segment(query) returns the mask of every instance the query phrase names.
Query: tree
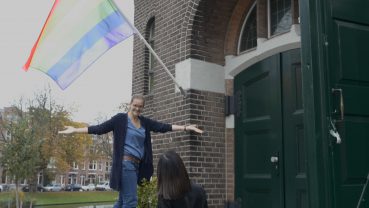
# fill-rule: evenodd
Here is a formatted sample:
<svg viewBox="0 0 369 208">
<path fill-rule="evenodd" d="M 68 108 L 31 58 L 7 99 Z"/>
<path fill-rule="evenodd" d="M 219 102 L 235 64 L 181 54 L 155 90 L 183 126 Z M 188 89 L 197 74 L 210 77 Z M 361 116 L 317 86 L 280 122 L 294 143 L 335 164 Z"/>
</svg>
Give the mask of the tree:
<svg viewBox="0 0 369 208">
<path fill-rule="evenodd" d="M 129 103 L 122 103 L 118 106 L 118 110 L 119 110 L 123 112 L 128 112 L 129 108 Z"/>
<path fill-rule="evenodd" d="M 85 155 L 86 149 L 92 144 L 91 136 L 84 134 L 73 134 L 68 136 L 64 135 L 59 136 L 58 143 L 58 147 L 56 150 L 57 155 L 55 155 L 57 172 L 59 173 L 63 173 L 70 168 L 72 163 L 75 162 L 79 165 L 83 160 Z M 78 127 L 85 127 L 86 124 L 74 122 L 71 122 L 67 125 Z"/>
<path fill-rule="evenodd" d="M 33 98 L 26 103 L 22 99 L 12 108 L 17 109 L 13 113 L 17 119 L 13 120 L 3 120 L 2 126 L 3 130 L 0 129 L 0 132 L 10 132 L 11 136 L 11 140 L 2 139 L 3 141 L 0 146 L 3 152 L 7 152 L 2 157 L 6 169 L 9 175 L 19 179 L 27 179 L 30 186 L 30 191 L 36 191 L 37 174 L 41 172 L 45 175 L 53 177 L 56 173 L 63 173 L 71 167 L 72 162 L 82 161 L 85 144 L 88 144 L 91 140 L 89 136 L 77 135 L 59 135 L 58 131 L 68 125 L 77 125 L 81 126 L 85 124 L 73 122 L 70 118 L 71 113 L 63 106 L 56 103 L 51 94 L 50 89 L 46 89 L 35 94 Z M 16 175 L 12 170 L 17 170 L 25 156 L 21 155 L 16 150 L 25 144 L 29 144 L 29 148 L 25 148 L 27 152 L 32 152 L 32 155 L 28 155 L 28 162 L 32 163 L 32 168 L 19 168 L 28 172 L 23 175 Z M 7 158 L 8 156 L 13 158 Z"/>
<path fill-rule="evenodd" d="M 72 135 L 62 135 L 58 134 L 58 131 L 69 125 L 77 126 L 81 127 L 86 125 L 85 124 L 73 122 L 70 118 L 71 113 L 64 106 L 57 104 L 51 95 L 50 90 L 47 89 L 36 94 L 30 105 L 28 106 L 28 110 L 33 128 L 36 133 L 37 137 L 40 141 L 40 154 L 41 160 L 38 172 L 42 172 L 50 178 L 54 178 L 55 175 L 59 173 L 63 173 L 71 168 L 71 164 L 75 162 L 79 163 L 83 159 L 85 146 L 89 144 L 91 140 L 90 136 L 78 134 Z"/>
<path fill-rule="evenodd" d="M 22 179 L 30 178 L 37 168 L 40 159 L 38 150 L 39 146 L 37 142 L 35 133 L 30 126 L 29 120 L 26 114 L 20 111 L 19 110 L 16 119 L 10 121 L 3 124 L 6 130 L 10 132 L 11 138 L 4 142 L 1 149 L 2 151 L 2 156 L 0 159 L 2 166 L 7 170 L 8 174 L 14 178 L 16 186 L 16 207 L 22 207 L 19 198 L 19 184 Z"/>
</svg>

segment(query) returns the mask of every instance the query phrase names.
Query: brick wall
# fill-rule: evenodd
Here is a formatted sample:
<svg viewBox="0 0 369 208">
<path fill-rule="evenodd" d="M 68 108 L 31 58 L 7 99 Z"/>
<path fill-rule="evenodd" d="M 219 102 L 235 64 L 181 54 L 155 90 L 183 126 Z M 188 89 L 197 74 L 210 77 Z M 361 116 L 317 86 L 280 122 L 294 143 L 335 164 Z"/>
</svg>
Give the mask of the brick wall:
<svg viewBox="0 0 369 208">
<path fill-rule="evenodd" d="M 234 151 L 234 130 L 233 128 L 231 129 L 226 129 L 226 136 L 225 134 L 226 140 L 225 148 L 226 152 L 226 200 L 229 201 L 233 201 L 235 200 L 234 193 L 234 187 L 235 189 L 234 182 L 235 181 L 234 174 L 234 156 L 235 158 Z"/>
<path fill-rule="evenodd" d="M 234 160 L 235 156 L 234 151 L 234 128 L 226 128 L 225 131 L 225 153 L 226 161 L 225 159 L 226 183 L 226 201 L 230 201 L 231 202 L 235 200 L 234 194 L 235 186 L 234 181 L 235 183 L 235 178 L 234 169 L 235 171 Z M 234 94 L 233 91 L 233 83 L 234 85 L 233 79 L 226 79 L 225 81 L 226 91 L 226 95 L 231 96 Z"/>
<path fill-rule="evenodd" d="M 167 149 L 174 149 L 180 154 L 187 168 L 191 180 L 203 185 L 207 191 L 208 197 L 208 203 L 214 207 L 221 207 L 225 199 L 225 156 L 224 151 L 225 147 L 224 138 L 224 110 L 223 105 L 225 97 L 221 94 L 191 90 L 185 100 L 179 96 L 171 101 L 173 104 L 166 104 L 171 108 L 177 108 L 177 110 L 169 114 L 154 117 L 172 122 L 177 124 L 192 123 L 198 124 L 200 128 L 204 129 L 207 132 L 200 136 L 193 134 L 180 132 L 165 134 L 156 134 L 153 138 L 154 160 L 155 165 L 160 154 Z"/>
<path fill-rule="evenodd" d="M 144 115 L 160 121 L 176 124 L 197 124 L 207 132 L 202 135 L 197 135 L 186 132 L 173 132 L 165 134 L 153 134 L 154 168 L 159 155 L 164 151 L 170 149 L 176 150 L 182 157 L 188 170 L 191 179 L 205 186 L 208 196 L 209 207 L 223 207 L 226 196 L 226 154 L 224 104 L 224 94 L 197 90 L 190 90 L 186 99 L 179 93 L 175 91 L 175 85 L 157 61 L 154 66 L 154 86 L 150 94 L 146 96 L 146 103 Z M 235 4 L 236 0 L 223 1 L 219 0 L 193 0 L 189 1 L 179 0 L 135 0 L 135 25 L 144 36 L 148 22 L 151 18 L 155 17 L 155 44 L 154 48 L 156 52 L 175 77 L 175 64 L 189 58 L 193 58 L 222 65 L 224 61 L 224 46 L 229 18 Z M 133 83 L 132 90 L 134 94 L 138 93 L 142 94 L 146 92 L 147 75 L 145 77 L 145 70 L 147 66 L 147 60 L 145 63 L 145 46 L 136 36 L 134 42 L 133 67 Z"/>
</svg>

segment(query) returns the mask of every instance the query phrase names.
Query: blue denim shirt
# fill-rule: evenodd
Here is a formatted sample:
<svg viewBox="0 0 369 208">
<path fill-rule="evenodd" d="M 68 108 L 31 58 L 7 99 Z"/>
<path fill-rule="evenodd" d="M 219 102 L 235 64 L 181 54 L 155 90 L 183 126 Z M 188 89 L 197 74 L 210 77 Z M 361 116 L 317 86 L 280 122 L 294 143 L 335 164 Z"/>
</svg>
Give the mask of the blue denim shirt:
<svg viewBox="0 0 369 208">
<path fill-rule="evenodd" d="M 144 149 L 145 133 L 145 129 L 141 124 L 141 128 L 136 128 L 129 117 L 128 118 L 128 123 L 126 136 L 124 148 L 124 154 L 132 155 L 133 156 L 137 158 L 142 159 L 144 154 Z"/>
</svg>

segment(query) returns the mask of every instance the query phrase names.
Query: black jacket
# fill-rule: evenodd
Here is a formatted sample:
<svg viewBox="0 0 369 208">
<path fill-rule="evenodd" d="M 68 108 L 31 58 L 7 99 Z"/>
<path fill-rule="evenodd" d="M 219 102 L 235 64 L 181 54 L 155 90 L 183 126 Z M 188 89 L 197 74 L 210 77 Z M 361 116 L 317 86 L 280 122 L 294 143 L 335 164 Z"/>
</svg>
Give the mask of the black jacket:
<svg viewBox="0 0 369 208">
<path fill-rule="evenodd" d="M 88 134 L 96 134 L 100 135 L 113 131 L 113 154 L 112 167 L 110 175 L 110 187 L 115 190 L 120 191 L 122 187 L 121 181 L 122 171 L 122 160 L 124 153 L 123 153 L 127 128 L 128 122 L 128 117 L 126 113 L 118 113 L 110 119 L 98 125 L 88 127 Z M 172 130 L 172 126 L 170 124 L 166 124 L 155 121 L 139 115 L 139 117 L 141 124 L 145 129 L 145 152 L 142 160 L 139 166 L 138 181 L 139 183 L 144 177 L 149 181 L 153 173 L 153 160 L 151 138 L 151 131 L 164 133 Z"/>
<path fill-rule="evenodd" d="M 208 208 L 207 202 L 207 198 L 205 190 L 199 185 L 195 184 L 191 184 L 191 191 L 186 194 L 183 198 L 175 200 L 166 200 L 159 196 L 158 201 L 158 208 Z"/>
</svg>

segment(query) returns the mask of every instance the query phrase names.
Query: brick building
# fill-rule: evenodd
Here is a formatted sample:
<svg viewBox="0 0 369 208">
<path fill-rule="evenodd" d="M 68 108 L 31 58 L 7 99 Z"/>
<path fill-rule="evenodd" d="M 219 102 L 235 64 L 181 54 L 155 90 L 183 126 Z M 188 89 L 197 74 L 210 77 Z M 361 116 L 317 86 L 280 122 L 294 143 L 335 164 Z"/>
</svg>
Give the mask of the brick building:
<svg viewBox="0 0 369 208">
<path fill-rule="evenodd" d="M 146 94 L 147 102 L 144 114 L 158 120 L 178 124 L 196 123 L 207 132 L 201 136 L 184 132 L 155 135 L 153 139 L 154 156 L 156 160 L 159 154 L 168 149 L 175 149 L 183 158 L 191 178 L 204 186 L 208 194 L 208 201 L 211 207 L 223 207 L 226 201 L 236 201 L 243 207 L 291 207 L 354 207 L 360 202 L 364 205 L 369 192 L 364 192 L 369 166 L 367 154 L 368 112 L 365 107 L 369 103 L 367 59 L 368 47 L 369 4 L 363 0 L 348 1 L 344 0 L 327 1 L 311 0 L 159 0 L 135 0 L 135 25 L 154 49 L 180 85 L 189 93 L 184 99 L 170 78 L 146 48 L 142 41 L 135 36 L 133 62 L 133 93 Z"/>
<path fill-rule="evenodd" d="M 53 178 L 53 182 L 62 184 L 64 186 L 68 184 L 74 184 L 87 185 L 91 183 L 95 185 L 102 182 L 109 181 L 110 173 L 112 164 L 111 159 L 106 152 L 102 152 L 101 145 L 105 148 L 111 148 L 112 138 L 112 134 L 111 133 L 104 135 L 92 135 L 92 144 L 86 147 L 85 154 L 83 161 L 79 164 L 75 163 L 71 164 L 72 167 L 66 173 L 62 174 L 58 174 Z M 42 181 L 42 174 L 39 174 L 38 181 L 40 184 Z M 52 168 L 51 164 L 48 168 Z M 102 144 L 102 142 L 109 142 Z M 105 137 L 104 139 L 101 137 Z"/>
<path fill-rule="evenodd" d="M 204 185 L 208 195 L 209 204 L 213 207 L 222 207 L 226 201 L 234 201 L 234 118 L 233 107 L 230 107 L 233 100 L 233 78 L 249 66 L 266 57 L 300 47 L 300 39 L 298 19 L 298 0 L 280 1 L 273 1 L 276 5 L 272 11 L 280 15 L 275 17 L 278 21 L 269 21 L 268 1 L 233 0 L 223 1 L 198 0 L 184 1 L 152 0 L 154 1 L 135 0 L 135 25 L 154 49 L 175 77 L 177 82 L 188 92 L 186 99 L 182 96 L 162 67 L 152 56 L 141 41 L 136 37 L 134 43 L 133 76 L 133 94 L 140 93 L 148 97 L 144 114 L 162 121 L 179 124 L 196 123 L 207 132 L 202 135 L 198 135 L 181 132 L 155 136 L 153 142 L 155 158 L 166 149 L 176 149 L 183 158 L 192 180 Z M 273 32 L 269 28 L 269 24 L 274 24 Z M 286 20 L 282 21 L 284 15 Z"/>
</svg>

